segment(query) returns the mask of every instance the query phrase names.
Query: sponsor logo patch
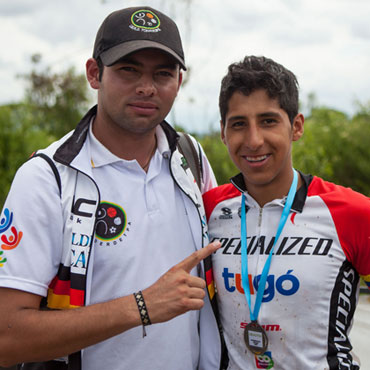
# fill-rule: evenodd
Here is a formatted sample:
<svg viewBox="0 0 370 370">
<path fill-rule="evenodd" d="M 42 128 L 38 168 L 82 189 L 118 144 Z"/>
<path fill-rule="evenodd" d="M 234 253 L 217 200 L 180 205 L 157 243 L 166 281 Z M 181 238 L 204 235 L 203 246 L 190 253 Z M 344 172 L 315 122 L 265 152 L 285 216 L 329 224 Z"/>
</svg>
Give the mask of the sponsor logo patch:
<svg viewBox="0 0 370 370">
<path fill-rule="evenodd" d="M 279 324 L 261 324 L 261 327 L 267 332 L 277 332 L 282 330 Z M 247 327 L 248 323 L 246 322 L 242 322 L 241 321 L 240 326 L 241 329 L 245 329 Z"/>
<path fill-rule="evenodd" d="M 263 296 L 262 302 L 270 302 L 275 296 L 276 292 L 283 296 L 290 296 L 295 294 L 299 289 L 300 283 L 297 277 L 293 274 L 293 270 L 288 270 L 286 274 L 280 276 L 276 276 L 273 274 L 267 275 L 266 286 Z M 224 268 L 222 274 L 225 289 L 230 293 L 237 292 L 244 294 L 244 290 L 242 286 L 241 274 L 232 272 L 227 268 Z M 250 293 L 253 295 L 258 290 L 258 286 L 261 276 L 262 275 L 258 275 L 253 278 L 251 274 L 248 275 Z"/>
<path fill-rule="evenodd" d="M 231 219 L 233 218 L 232 214 L 232 210 L 231 209 L 227 207 L 224 207 L 220 210 L 222 211 L 222 215 L 219 216 L 219 219 Z"/>
<path fill-rule="evenodd" d="M 99 206 L 98 214 L 95 233 L 96 238 L 95 241 L 99 240 L 106 243 L 105 245 L 116 245 L 118 241 L 122 241 L 122 236 L 126 236 L 126 232 L 130 231 L 128 227 L 130 224 L 127 220 L 127 216 L 125 210 L 120 206 L 116 204 L 108 202 L 101 202 Z M 100 245 L 103 245 L 101 242 Z"/>
<path fill-rule="evenodd" d="M 153 12 L 152 11 L 143 9 L 144 10 L 139 10 L 133 13 L 131 17 L 131 23 L 130 28 L 137 31 L 157 32 L 160 31 L 160 20 L 158 16 Z"/>
</svg>

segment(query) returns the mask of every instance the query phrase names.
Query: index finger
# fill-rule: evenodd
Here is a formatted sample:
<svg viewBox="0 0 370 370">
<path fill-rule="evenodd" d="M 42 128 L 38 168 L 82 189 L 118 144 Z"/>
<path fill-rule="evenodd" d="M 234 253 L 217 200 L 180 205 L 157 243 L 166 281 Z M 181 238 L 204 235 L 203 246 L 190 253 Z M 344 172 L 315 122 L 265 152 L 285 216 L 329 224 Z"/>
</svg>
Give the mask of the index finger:
<svg viewBox="0 0 370 370">
<path fill-rule="evenodd" d="M 214 241 L 203 248 L 193 253 L 178 264 L 176 265 L 177 267 L 186 271 L 189 272 L 196 266 L 204 259 L 209 256 L 213 253 L 219 248 L 220 248 L 221 244 L 219 241 Z"/>
</svg>

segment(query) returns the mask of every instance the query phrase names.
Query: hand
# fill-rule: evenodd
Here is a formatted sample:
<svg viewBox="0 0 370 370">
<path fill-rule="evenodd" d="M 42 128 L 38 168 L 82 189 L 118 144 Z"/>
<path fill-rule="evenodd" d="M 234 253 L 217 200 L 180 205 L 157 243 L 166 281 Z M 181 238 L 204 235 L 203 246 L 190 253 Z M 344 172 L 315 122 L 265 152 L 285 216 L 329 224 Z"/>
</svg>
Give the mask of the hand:
<svg viewBox="0 0 370 370">
<path fill-rule="evenodd" d="M 167 321 L 190 310 L 198 310 L 202 308 L 204 304 L 205 290 L 206 284 L 204 279 L 190 274 L 190 271 L 204 259 L 216 251 L 221 246 L 220 242 L 216 241 L 209 244 L 205 247 L 193 253 L 188 257 L 173 267 L 160 277 L 158 281 L 142 292 L 144 297 L 150 319 L 152 323 Z"/>
</svg>

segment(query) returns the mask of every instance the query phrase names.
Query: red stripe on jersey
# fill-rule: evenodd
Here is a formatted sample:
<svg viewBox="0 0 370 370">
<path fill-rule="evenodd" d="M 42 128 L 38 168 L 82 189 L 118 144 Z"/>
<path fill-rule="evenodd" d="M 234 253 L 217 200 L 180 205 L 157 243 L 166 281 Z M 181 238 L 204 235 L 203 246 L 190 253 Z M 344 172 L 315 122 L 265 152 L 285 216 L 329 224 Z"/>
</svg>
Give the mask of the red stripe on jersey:
<svg viewBox="0 0 370 370">
<path fill-rule="evenodd" d="M 360 275 L 366 275 L 370 274 L 370 198 L 367 197 L 348 188 L 325 181 L 318 177 L 314 177 L 308 189 L 308 196 L 319 196 L 326 204 L 332 216 L 342 248 L 347 258 L 352 264 Z"/>
</svg>

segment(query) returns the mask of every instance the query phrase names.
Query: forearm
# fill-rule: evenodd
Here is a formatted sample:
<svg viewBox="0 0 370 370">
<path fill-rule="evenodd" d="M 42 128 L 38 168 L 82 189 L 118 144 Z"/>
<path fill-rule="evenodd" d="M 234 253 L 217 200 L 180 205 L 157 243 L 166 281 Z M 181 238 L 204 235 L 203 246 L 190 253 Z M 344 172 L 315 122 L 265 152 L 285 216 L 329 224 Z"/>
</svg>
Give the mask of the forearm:
<svg viewBox="0 0 370 370">
<path fill-rule="evenodd" d="M 12 312 L 1 311 L 0 352 L 1 365 L 6 366 L 22 362 L 44 361 L 67 355 L 121 333 L 141 324 L 137 306 L 133 296 L 128 296 L 103 303 L 71 310 L 49 311 L 43 311 L 33 308 L 21 308 Z"/>
<path fill-rule="evenodd" d="M 44 361 L 65 356 L 119 334 L 142 324 L 135 297 L 131 295 L 106 302 L 75 309 L 65 310 L 43 311 L 39 309 L 41 297 L 33 294 L 14 289 L 0 288 L 0 366 L 10 366 L 17 363 Z M 220 247 L 220 242 L 215 242 L 195 252 L 173 267 L 163 275 L 152 285 L 144 290 L 143 294 L 151 322 L 155 323 L 167 321 L 190 310 L 198 310 L 203 308 L 206 284 L 202 278 L 190 275 L 190 271 L 204 259 Z"/>
</svg>

